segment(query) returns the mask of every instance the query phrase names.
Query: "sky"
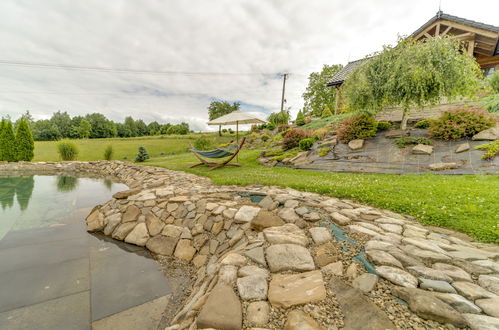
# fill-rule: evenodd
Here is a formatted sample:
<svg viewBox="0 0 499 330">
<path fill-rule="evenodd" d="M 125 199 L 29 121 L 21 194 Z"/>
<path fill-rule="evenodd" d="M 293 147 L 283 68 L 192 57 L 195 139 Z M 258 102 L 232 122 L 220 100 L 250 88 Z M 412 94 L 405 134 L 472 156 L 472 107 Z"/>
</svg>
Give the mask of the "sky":
<svg viewBox="0 0 499 330">
<path fill-rule="evenodd" d="M 213 99 L 241 103 L 241 110 L 264 118 L 281 108 L 282 73 L 290 73 L 286 85 L 285 107 L 295 116 L 303 105 L 302 95 L 307 85 L 309 73 L 320 71 L 324 64 L 345 64 L 379 50 L 385 44 L 395 44 L 398 35 L 409 35 L 437 13 L 440 1 L 444 13 L 498 26 L 499 0 L 421 0 L 417 2 L 404 0 L 278 0 L 140 0 L 84 0 L 1 0 L 0 5 L 0 116 L 9 116 L 15 120 L 27 110 L 37 119 L 49 118 L 54 111 L 66 111 L 72 116 L 98 112 L 115 121 L 123 121 L 126 116 L 164 123 L 188 122 L 194 131 L 209 130 L 207 108 Z M 104 68 L 111 70 L 71 69 L 61 67 Z M 34 66 L 28 64 L 42 64 L 50 66 Z"/>
</svg>

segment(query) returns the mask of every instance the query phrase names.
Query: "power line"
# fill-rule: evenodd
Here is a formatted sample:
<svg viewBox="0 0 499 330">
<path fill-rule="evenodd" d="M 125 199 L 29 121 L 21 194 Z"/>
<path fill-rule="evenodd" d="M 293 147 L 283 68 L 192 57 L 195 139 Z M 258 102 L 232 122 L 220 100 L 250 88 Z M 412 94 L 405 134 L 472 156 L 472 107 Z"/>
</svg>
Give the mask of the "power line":
<svg viewBox="0 0 499 330">
<path fill-rule="evenodd" d="M 161 70 L 139 70 L 123 68 L 96 67 L 90 66 L 67 65 L 63 64 L 38 63 L 34 62 L 11 61 L 7 60 L 0 60 L 0 65 L 6 65 L 28 67 L 36 68 L 55 69 L 75 70 L 84 71 L 110 72 L 117 73 L 151 74 L 174 75 L 183 75 L 226 76 L 242 76 L 246 75 L 251 76 L 274 76 L 280 79 L 283 73 L 244 72 L 209 72 L 187 71 Z"/>
</svg>

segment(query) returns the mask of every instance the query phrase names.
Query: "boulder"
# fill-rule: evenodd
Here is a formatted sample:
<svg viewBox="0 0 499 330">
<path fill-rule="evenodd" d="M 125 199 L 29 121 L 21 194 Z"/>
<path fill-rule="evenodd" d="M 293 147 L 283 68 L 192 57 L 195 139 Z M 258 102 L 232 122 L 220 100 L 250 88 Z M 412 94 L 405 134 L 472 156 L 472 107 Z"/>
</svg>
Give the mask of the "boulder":
<svg viewBox="0 0 499 330">
<path fill-rule="evenodd" d="M 499 319 L 499 296 L 498 298 L 480 299 L 479 299 L 475 301 L 476 305 L 482 309 L 484 313 L 494 317 L 498 317 Z"/>
<path fill-rule="evenodd" d="M 444 162 L 440 162 L 438 163 L 433 163 L 429 165 L 429 169 L 433 171 L 441 171 L 451 169 L 455 169 L 459 167 L 460 166 L 458 163 L 452 162 L 447 162 L 449 163 Z"/>
<path fill-rule="evenodd" d="M 343 215 L 338 212 L 334 212 L 330 214 L 330 215 L 333 221 L 339 225 L 347 225 L 351 223 L 351 219 Z"/>
<path fill-rule="evenodd" d="M 496 126 L 480 132 L 472 137 L 472 140 L 478 141 L 483 140 L 491 140 L 491 141 L 499 139 L 499 125 Z"/>
<path fill-rule="evenodd" d="M 258 207 L 243 205 L 237 212 L 234 217 L 236 223 L 247 223 L 252 221 L 257 215 L 261 209 Z"/>
<path fill-rule="evenodd" d="M 257 327 L 263 327 L 267 325 L 269 320 L 270 308 L 269 304 L 265 301 L 257 301 L 255 302 L 251 302 L 248 306 L 246 312 L 246 320 L 250 326 Z"/>
<path fill-rule="evenodd" d="M 265 229 L 265 228 L 281 226 L 285 224 L 285 222 L 279 217 L 275 215 L 271 212 L 265 210 L 261 210 L 257 215 L 251 222 L 251 228 L 257 231 L 261 231 Z"/>
<path fill-rule="evenodd" d="M 390 254 L 387 252 L 379 250 L 366 250 L 366 254 L 369 260 L 375 264 L 378 265 L 383 265 L 397 267 L 403 269 L 403 267 L 400 261 L 399 261 Z"/>
<path fill-rule="evenodd" d="M 405 271 L 398 268 L 387 266 L 380 266 L 376 267 L 376 271 L 380 276 L 393 283 L 404 287 L 415 288 L 418 286 L 418 280 L 412 275 Z"/>
<path fill-rule="evenodd" d="M 277 272 L 289 270 L 296 271 L 306 271 L 315 269 L 315 265 L 309 250 L 300 245 L 292 244 L 275 244 L 277 245 L 272 245 L 266 249 L 266 258 L 271 272 Z"/>
<path fill-rule="evenodd" d="M 498 296 L 492 293 L 473 283 L 461 281 L 457 281 L 452 283 L 452 284 L 459 294 L 473 301 L 484 298 L 497 298 Z"/>
<path fill-rule="evenodd" d="M 294 224 L 287 224 L 277 227 L 272 227 L 264 229 L 263 231 L 265 239 L 271 244 L 296 244 L 304 246 L 307 246 L 309 242 L 308 238 L 305 234 L 304 231 Z"/>
<path fill-rule="evenodd" d="M 189 262 L 193 259 L 195 252 L 196 254 L 196 250 L 191 244 L 191 240 L 187 239 L 181 239 L 178 243 L 175 250 L 174 255 L 175 257 L 185 261 Z"/>
<path fill-rule="evenodd" d="M 140 246 L 145 246 L 149 238 L 150 237 L 145 223 L 138 223 L 134 228 L 125 238 L 125 242 L 133 244 Z"/>
<path fill-rule="evenodd" d="M 183 227 L 172 225 L 165 225 L 163 229 L 161 234 L 165 236 L 172 237 L 180 237 L 184 229 Z"/>
<path fill-rule="evenodd" d="M 472 314 L 463 314 L 463 317 L 466 319 L 471 330 L 495 330 L 499 329 L 499 318 L 482 315 Z"/>
<path fill-rule="evenodd" d="M 269 276 L 269 271 L 266 269 L 253 265 L 242 266 L 238 271 L 238 276 L 240 277 L 253 276 L 251 275 L 260 276 L 266 278 Z"/>
<path fill-rule="evenodd" d="M 410 135 L 410 132 L 406 130 L 398 129 L 392 129 L 394 130 L 390 130 L 383 135 L 385 136 L 383 137 L 392 139 L 397 138 L 405 137 Z"/>
<path fill-rule="evenodd" d="M 119 213 L 115 213 L 106 218 L 107 222 L 107 223 L 104 229 L 103 233 L 107 236 L 111 235 L 116 228 L 121 222 L 122 218 L 122 215 Z"/>
<path fill-rule="evenodd" d="M 247 258 L 238 253 L 229 253 L 222 259 L 221 263 L 224 265 L 244 266 L 247 262 Z"/>
<path fill-rule="evenodd" d="M 301 310 L 294 310 L 288 313 L 287 318 L 285 325 L 283 329 L 286 330 L 320 330 L 322 329 L 316 321 L 307 314 Z"/>
<path fill-rule="evenodd" d="M 223 330 L 238 330 L 242 329 L 242 310 L 241 303 L 231 287 L 223 283 L 218 283 L 209 295 L 198 316 L 196 324 L 198 329 L 213 328 Z"/>
<path fill-rule="evenodd" d="M 140 209 L 137 206 L 133 205 L 129 205 L 123 215 L 122 220 L 123 223 L 128 222 L 136 221 L 137 220 L 140 213 Z"/>
<path fill-rule="evenodd" d="M 319 302 L 326 298 L 326 291 L 321 272 L 317 270 L 298 274 L 279 274 L 273 275 L 269 286 L 268 297 L 270 303 L 274 306 L 288 308 L 297 305 Z"/>
<path fill-rule="evenodd" d="M 244 255 L 253 261 L 261 265 L 266 266 L 267 266 L 266 260 L 265 259 L 263 247 L 257 247 L 252 249 L 251 249 L 244 252 Z"/>
<path fill-rule="evenodd" d="M 176 245 L 179 238 L 168 237 L 160 235 L 152 238 L 147 241 L 146 246 L 149 250 L 157 254 L 169 256 L 172 256 L 175 250 Z"/>
<path fill-rule="evenodd" d="M 139 193 L 142 190 L 139 188 L 134 188 L 136 189 L 131 189 L 115 193 L 112 197 L 116 199 L 123 199 L 128 198 L 128 197 Z"/>
<path fill-rule="evenodd" d="M 434 280 L 422 278 L 420 278 L 420 288 L 436 292 L 449 293 L 457 293 L 456 291 L 448 282 L 439 280 Z"/>
<path fill-rule="evenodd" d="M 452 278 L 445 274 L 444 272 L 423 266 L 409 266 L 411 267 L 407 267 L 407 271 L 416 276 L 422 278 L 441 281 L 445 281 L 449 283 L 453 282 Z"/>
<path fill-rule="evenodd" d="M 358 150 L 362 148 L 364 144 L 364 140 L 362 139 L 355 139 L 357 140 L 353 140 L 348 143 L 348 147 L 352 150 Z"/>
<path fill-rule="evenodd" d="M 321 268 L 322 272 L 326 274 L 330 274 L 338 276 L 342 276 L 343 274 L 343 265 L 341 261 L 336 261 L 338 262 L 331 263 Z"/>
<path fill-rule="evenodd" d="M 444 293 L 434 292 L 433 295 L 444 302 L 452 307 L 457 311 L 463 313 L 481 313 L 481 309 L 472 302 L 461 296 L 457 294 Z"/>
<path fill-rule="evenodd" d="M 436 263 L 434 264 L 433 264 L 432 268 L 440 271 L 444 273 L 455 281 L 472 281 L 470 274 L 469 274 L 462 269 L 456 266 L 447 264 L 445 263 Z"/>
<path fill-rule="evenodd" d="M 124 240 L 126 236 L 130 233 L 137 223 L 135 222 L 128 222 L 126 223 L 121 224 L 113 231 L 112 236 L 112 238 L 119 240 Z"/>
<path fill-rule="evenodd" d="M 237 286 L 239 294 L 242 300 L 267 300 L 267 292 L 268 288 L 266 278 L 260 275 L 252 275 L 250 276 L 242 277 L 237 279 Z"/>
<path fill-rule="evenodd" d="M 431 155 L 433 152 L 433 146 L 431 146 L 423 144 L 417 144 L 417 145 L 413 147 L 412 152 L 414 154 Z"/>
<path fill-rule="evenodd" d="M 293 208 L 283 208 L 283 209 L 279 211 L 278 215 L 286 222 L 288 223 L 292 223 L 296 222 L 300 218 L 296 213 Z"/>
<path fill-rule="evenodd" d="M 99 231 L 103 230 L 105 226 L 103 214 L 100 212 L 98 208 L 94 208 L 94 209 L 89 215 L 86 219 L 87 227 L 87 231 L 92 232 Z"/>
<path fill-rule="evenodd" d="M 358 289 L 364 293 L 368 293 L 373 290 L 376 285 L 378 281 L 378 277 L 377 275 L 368 273 L 364 273 L 353 280 L 352 285 L 353 287 Z"/>
<path fill-rule="evenodd" d="M 332 236 L 328 228 L 322 227 L 314 227 L 309 229 L 309 231 L 315 244 L 320 245 L 328 242 L 332 240 Z"/>
<path fill-rule="evenodd" d="M 155 236 L 159 234 L 162 230 L 165 225 L 154 213 L 150 212 L 146 215 L 146 223 L 150 236 Z"/>
<path fill-rule="evenodd" d="M 478 280 L 478 284 L 485 289 L 497 295 L 499 295 L 499 277 L 487 275 L 480 275 Z"/>
<path fill-rule="evenodd" d="M 457 146 L 456 150 L 455 148 L 455 153 L 461 153 L 469 150 L 470 148 L 470 146 L 468 142 L 464 143 L 463 143 Z"/>
</svg>

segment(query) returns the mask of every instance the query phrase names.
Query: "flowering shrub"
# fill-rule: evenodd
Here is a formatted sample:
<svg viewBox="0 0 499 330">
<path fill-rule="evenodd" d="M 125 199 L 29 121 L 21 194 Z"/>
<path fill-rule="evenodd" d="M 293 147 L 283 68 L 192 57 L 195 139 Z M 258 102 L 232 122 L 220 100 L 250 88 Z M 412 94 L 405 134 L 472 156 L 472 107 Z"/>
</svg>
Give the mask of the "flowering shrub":
<svg viewBox="0 0 499 330">
<path fill-rule="evenodd" d="M 431 121 L 430 124 L 429 131 L 430 137 L 440 139 L 447 140 L 458 139 L 466 137 L 470 137 L 478 133 L 495 125 L 499 120 L 496 115 L 488 113 L 481 109 L 466 109 L 458 109 L 445 111 L 440 118 Z"/>
<path fill-rule="evenodd" d="M 289 129 L 291 127 L 287 124 L 280 124 L 282 125 L 278 125 L 277 128 L 278 132 L 281 133 L 279 132 L 283 132 Z"/>
<path fill-rule="evenodd" d="M 301 150 L 305 151 L 310 150 L 313 145 L 315 141 L 313 138 L 306 138 L 299 141 L 299 146 Z"/>
<path fill-rule="evenodd" d="M 346 143 L 356 139 L 367 139 L 375 136 L 377 128 L 376 122 L 373 116 L 368 114 L 362 114 L 350 117 L 342 121 L 337 131 L 337 137 L 341 142 Z"/>
<path fill-rule="evenodd" d="M 307 138 L 310 136 L 309 132 L 304 130 L 295 129 L 291 129 L 284 134 L 283 139 L 283 149 L 286 150 L 292 149 L 298 147 L 300 140 Z"/>
</svg>

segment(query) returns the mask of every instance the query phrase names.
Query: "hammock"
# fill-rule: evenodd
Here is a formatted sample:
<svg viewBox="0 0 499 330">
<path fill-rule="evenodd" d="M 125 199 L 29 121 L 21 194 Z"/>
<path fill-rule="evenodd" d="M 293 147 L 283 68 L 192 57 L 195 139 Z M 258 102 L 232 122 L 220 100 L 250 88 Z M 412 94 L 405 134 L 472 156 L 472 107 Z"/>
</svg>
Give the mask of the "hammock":
<svg viewBox="0 0 499 330">
<path fill-rule="evenodd" d="M 208 151 L 202 151 L 198 150 L 193 147 L 189 150 L 200 160 L 200 163 L 194 164 L 190 168 L 202 165 L 207 165 L 211 167 L 210 171 L 211 170 L 221 167 L 226 166 L 241 166 L 235 163 L 229 164 L 230 161 L 238 154 L 245 142 L 245 136 L 239 145 L 239 146 L 235 145 L 229 146 L 225 148 L 218 148 L 214 150 Z M 206 161 L 201 157 L 213 159 L 229 157 L 228 159 L 221 163 L 209 162 Z"/>
</svg>

